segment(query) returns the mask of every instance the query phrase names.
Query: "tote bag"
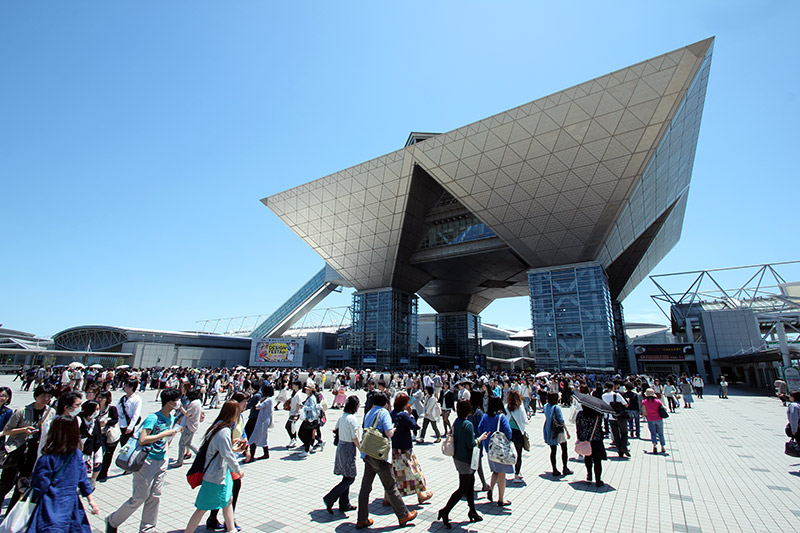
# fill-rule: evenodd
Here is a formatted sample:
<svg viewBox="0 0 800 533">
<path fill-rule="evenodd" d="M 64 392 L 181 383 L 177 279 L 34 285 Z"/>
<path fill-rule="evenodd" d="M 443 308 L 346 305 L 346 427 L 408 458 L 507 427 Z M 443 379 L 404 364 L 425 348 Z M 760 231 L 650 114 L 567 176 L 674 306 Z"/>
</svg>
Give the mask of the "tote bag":
<svg viewBox="0 0 800 533">
<path fill-rule="evenodd" d="M 498 415 L 498 422 L 496 431 L 491 435 L 488 450 L 488 459 L 500 464 L 509 465 L 516 465 L 517 457 L 516 451 L 508 438 L 504 433 L 500 431 L 500 427 L 501 415 Z"/>
<path fill-rule="evenodd" d="M 441 448 L 443 454 L 450 457 L 454 456 L 455 449 L 454 448 L 454 439 L 452 434 L 447 435 L 442 443 Z"/>
<path fill-rule="evenodd" d="M 5 518 L 0 525 L 0 533 L 21 533 L 26 532 L 34 512 L 36 505 L 31 501 L 32 489 L 28 489 L 14 507 L 10 510 Z"/>
</svg>

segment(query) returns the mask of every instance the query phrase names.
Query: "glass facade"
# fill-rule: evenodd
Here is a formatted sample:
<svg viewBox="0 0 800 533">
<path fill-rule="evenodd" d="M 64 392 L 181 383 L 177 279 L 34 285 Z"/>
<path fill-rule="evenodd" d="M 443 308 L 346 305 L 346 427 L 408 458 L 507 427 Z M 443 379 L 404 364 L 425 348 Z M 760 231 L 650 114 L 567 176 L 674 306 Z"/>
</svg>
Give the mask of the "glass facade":
<svg viewBox="0 0 800 533">
<path fill-rule="evenodd" d="M 496 237 L 495 233 L 473 215 L 469 214 L 465 214 L 460 216 L 434 222 L 419 246 L 420 250 L 446 246 Z"/>
<path fill-rule="evenodd" d="M 357 366 L 393 369 L 408 365 L 416 366 L 418 349 L 417 334 L 417 296 L 394 289 L 387 288 L 370 291 L 357 292 L 353 294 L 352 323 L 350 342 L 352 353 L 352 363 Z"/>
<path fill-rule="evenodd" d="M 479 315 L 472 313 L 448 313 L 436 315 L 436 331 L 437 353 L 441 355 L 449 356 L 458 358 L 457 365 L 462 369 L 485 365 L 485 357 L 481 358 L 481 321 Z"/>
<path fill-rule="evenodd" d="M 615 353 L 614 324 L 607 277 L 600 263 L 593 262 L 545 270 L 535 270 L 528 273 L 536 364 L 540 369 L 571 370 L 611 370 L 615 368 Z"/>
</svg>

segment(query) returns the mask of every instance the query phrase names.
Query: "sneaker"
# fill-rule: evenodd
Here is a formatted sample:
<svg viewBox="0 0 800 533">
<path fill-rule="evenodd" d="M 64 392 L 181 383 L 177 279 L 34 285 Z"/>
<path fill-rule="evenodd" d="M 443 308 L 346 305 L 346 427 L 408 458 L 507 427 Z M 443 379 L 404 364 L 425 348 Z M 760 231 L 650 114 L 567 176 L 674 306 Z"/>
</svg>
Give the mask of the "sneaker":
<svg viewBox="0 0 800 533">
<path fill-rule="evenodd" d="M 324 451 L 325 443 L 326 442 L 322 441 L 319 444 L 319 449 L 321 452 Z"/>
<path fill-rule="evenodd" d="M 288 445 L 289 448 L 294 447 L 296 444 L 296 439 L 292 438 L 294 439 L 291 439 Z"/>
<path fill-rule="evenodd" d="M 304 450 L 300 452 L 299 456 L 300 458 L 304 458 L 308 457 L 309 453 Z"/>
</svg>

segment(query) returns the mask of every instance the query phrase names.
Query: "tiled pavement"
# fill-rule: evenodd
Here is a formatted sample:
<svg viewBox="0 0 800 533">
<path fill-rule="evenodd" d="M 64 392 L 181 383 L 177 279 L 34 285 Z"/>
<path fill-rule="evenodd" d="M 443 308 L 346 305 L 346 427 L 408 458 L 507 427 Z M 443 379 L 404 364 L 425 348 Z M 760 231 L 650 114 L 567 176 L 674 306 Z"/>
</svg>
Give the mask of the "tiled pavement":
<svg viewBox="0 0 800 533">
<path fill-rule="evenodd" d="M 800 460 L 783 455 L 785 410 L 776 399 L 751 394 L 746 391 L 732 391 L 731 400 L 719 400 L 710 386 L 705 399 L 696 401 L 694 410 L 682 409 L 665 422 L 668 456 L 644 454 L 651 447 L 648 440 L 632 440 L 630 460 L 618 460 L 613 452 L 604 464 L 605 487 L 599 489 L 585 482 L 585 467 L 573 459 L 571 468 L 577 473 L 557 480 L 549 476 L 549 449 L 541 443 L 542 415 L 537 413 L 528 429 L 533 448 L 523 456 L 524 485 L 509 484 L 506 495 L 513 505 L 502 509 L 486 501 L 484 492 L 475 503 L 486 520 L 472 525 L 466 520 L 466 502 L 461 502 L 450 515 L 454 531 L 606 531 L 684 533 L 743 531 L 754 532 L 800 531 Z M 310 531 L 353 532 L 356 513 L 328 515 L 320 498 L 340 479 L 332 474 L 334 449 L 331 445 L 303 460 L 286 448 L 285 411 L 278 411 L 274 429 L 270 430 L 271 458 L 244 466 L 243 487 L 237 508 L 237 521 L 245 532 Z M 452 461 L 442 455 L 437 444 L 414 447 L 435 497 L 421 506 L 411 496 L 405 500 L 420 513 L 412 529 L 432 531 L 444 530 L 435 514 L 458 484 Z M 188 488 L 184 468 L 168 472 L 158 522 L 159 532 L 182 531 L 192 511 L 196 492 Z M 112 467 L 111 478 L 94 492 L 102 513 L 89 519 L 96 531 L 104 531 L 103 517 L 117 508 L 130 495 L 131 479 Z M 397 528 L 392 509 L 380 506 L 382 492 L 376 479 L 369 513 L 375 521 L 372 532 Z M 29 398 L 9 376 L 1 376 L 0 384 L 12 386 L 15 407 L 24 405 Z M 147 412 L 158 409 L 154 391 L 144 393 Z M 326 440 L 331 440 L 331 429 L 340 411 L 330 411 L 330 420 L 324 429 Z M 119 529 L 125 533 L 137 531 L 136 515 Z M 355 505 L 360 477 L 350 491 Z M 203 429 L 212 421 L 217 411 L 210 411 Z M 650 436 L 643 424 L 643 437 Z"/>
</svg>

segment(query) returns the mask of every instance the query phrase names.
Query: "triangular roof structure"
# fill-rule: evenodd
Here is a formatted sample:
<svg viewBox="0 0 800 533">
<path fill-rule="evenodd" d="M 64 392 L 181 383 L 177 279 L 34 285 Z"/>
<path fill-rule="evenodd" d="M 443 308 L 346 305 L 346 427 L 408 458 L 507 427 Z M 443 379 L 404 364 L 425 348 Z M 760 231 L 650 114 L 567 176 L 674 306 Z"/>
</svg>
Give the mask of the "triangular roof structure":
<svg viewBox="0 0 800 533">
<path fill-rule="evenodd" d="M 598 260 L 608 272 L 612 298 L 622 300 L 679 240 L 710 66 L 713 37 L 439 135 L 261 200 L 349 283 L 359 290 L 390 287 L 418 293 L 439 311 L 468 309 L 477 313 L 497 297 L 527 294 L 525 270 Z M 429 227 L 436 202 L 445 191 L 455 198 L 463 212 L 486 225 L 496 237 L 481 246 L 459 244 L 446 253 L 439 250 L 421 251 L 417 248 Z M 460 256 L 461 276 L 445 261 Z"/>
</svg>

